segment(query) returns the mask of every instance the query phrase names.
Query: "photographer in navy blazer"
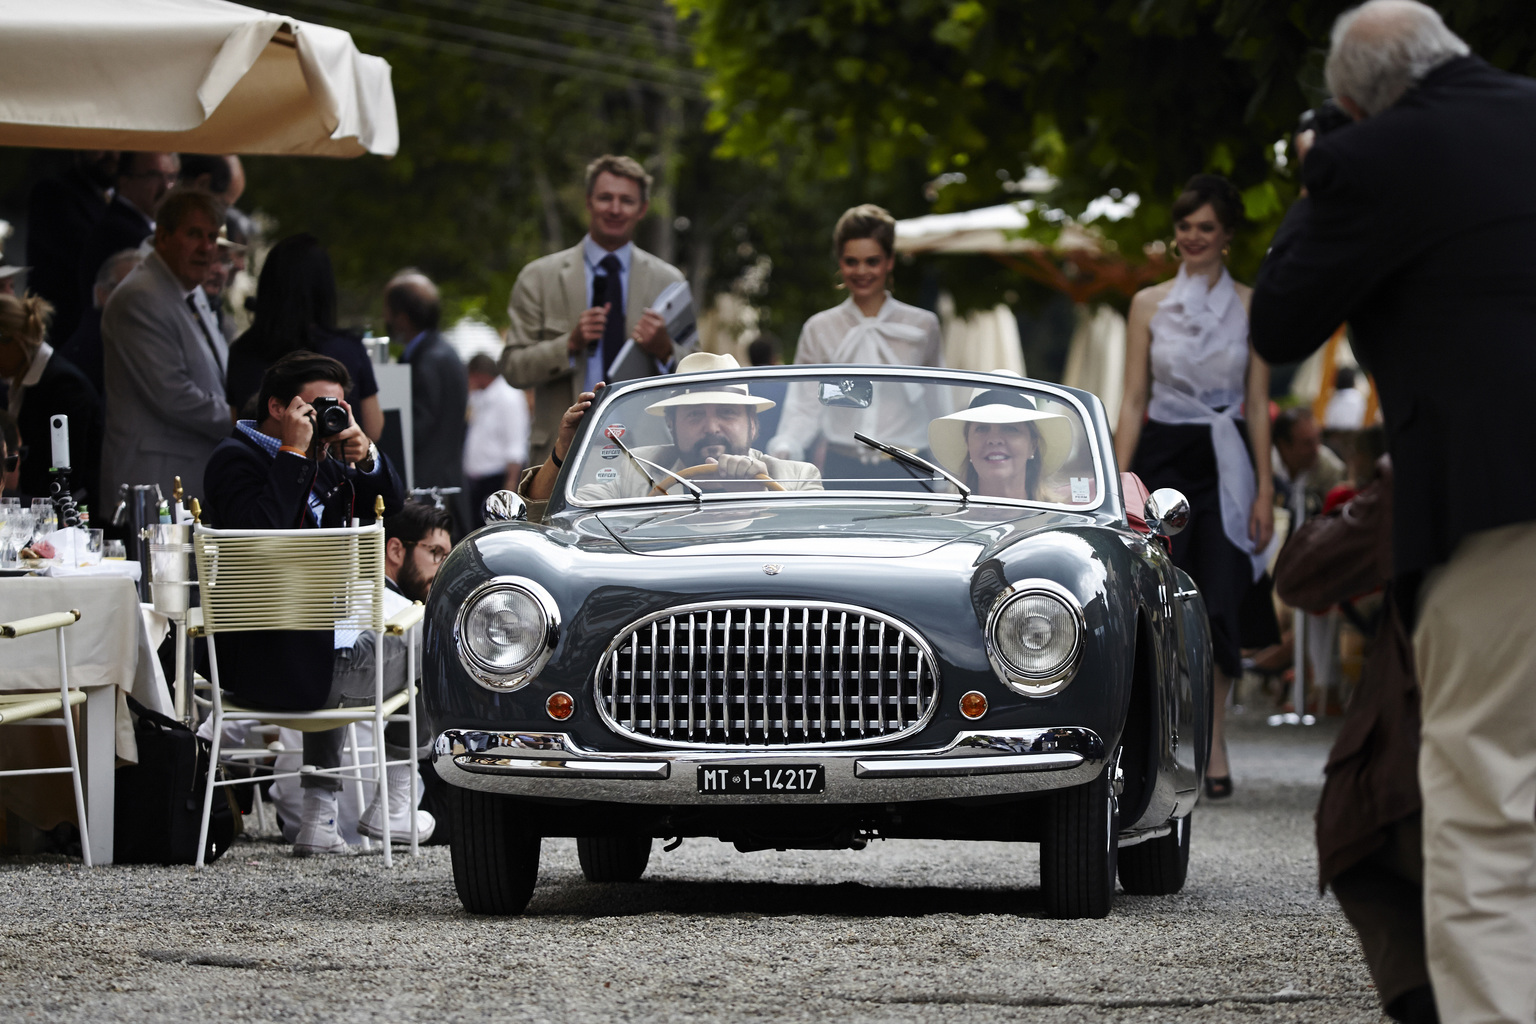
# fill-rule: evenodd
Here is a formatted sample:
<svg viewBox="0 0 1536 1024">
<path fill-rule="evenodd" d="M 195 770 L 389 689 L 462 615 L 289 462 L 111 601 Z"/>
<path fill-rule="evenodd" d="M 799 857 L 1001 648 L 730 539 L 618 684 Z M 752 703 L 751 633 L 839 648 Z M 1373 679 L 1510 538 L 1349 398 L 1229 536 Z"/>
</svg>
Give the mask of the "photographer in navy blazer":
<svg viewBox="0 0 1536 1024">
<path fill-rule="evenodd" d="M 404 491 L 394 468 L 357 425 L 342 396 L 352 383 L 345 367 L 336 360 L 302 349 L 280 359 L 265 372 L 258 398 L 261 421 L 242 420 L 214 452 L 204 472 L 207 523 L 215 528 L 279 530 L 346 527 L 355 517 L 364 524 L 373 522 L 375 498 L 383 497 L 386 517 L 401 511 Z M 243 704 L 266 709 L 301 711 L 373 702 L 375 645 L 368 636 L 288 631 L 233 632 L 219 640 L 224 688 Z M 349 851 L 335 828 L 336 795 L 341 785 L 337 776 L 304 777 L 304 811 L 293 853 L 299 856 Z M 304 734 L 304 763 L 321 767 L 339 767 L 342 729 Z M 386 638 L 385 692 L 397 692 L 405 686 L 404 649 L 397 638 Z M 410 737 L 385 733 L 391 746 L 411 747 Z M 395 733 L 408 727 L 390 725 Z"/>
</svg>

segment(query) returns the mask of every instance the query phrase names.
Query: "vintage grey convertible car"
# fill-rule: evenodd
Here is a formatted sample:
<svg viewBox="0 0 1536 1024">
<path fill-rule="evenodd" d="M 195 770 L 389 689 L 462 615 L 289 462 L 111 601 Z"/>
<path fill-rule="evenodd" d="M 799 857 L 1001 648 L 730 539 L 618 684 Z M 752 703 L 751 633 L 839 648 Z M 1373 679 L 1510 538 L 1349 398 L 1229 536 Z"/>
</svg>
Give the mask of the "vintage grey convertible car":
<svg viewBox="0 0 1536 1024">
<path fill-rule="evenodd" d="M 1114 903 L 1116 870 L 1125 893 L 1176 893 L 1186 880 L 1191 818 L 1208 756 L 1212 667 L 1204 603 L 1189 577 L 1170 563 L 1164 538 L 1187 522 L 1188 504 L 1173 490 L 1149 495 L 1134 477 L 1117 473 L 1103 406 L 1091 393 L 1002 375 L 903 367 L 799 367 L 665 376 L 603 391 L 572 446 L 546 510 L 503 491 L 487 502 L 494 521 L 459 545 L 437 576 L 428 609 L 423 698 L 435 731 L 433 766 L 448 785 L 454 885 L 470 912 L 519 914 L 534 890 L 542 837 L 576 837 L 584 874 L 597 882 L 637 881 L 658 838 L 715 837 L 741 850 L 860 848 L 872 840 L 903 837 L 1040 843 L 1042 906 L 1054 917 L 1104 917 Z"/>
</svg>

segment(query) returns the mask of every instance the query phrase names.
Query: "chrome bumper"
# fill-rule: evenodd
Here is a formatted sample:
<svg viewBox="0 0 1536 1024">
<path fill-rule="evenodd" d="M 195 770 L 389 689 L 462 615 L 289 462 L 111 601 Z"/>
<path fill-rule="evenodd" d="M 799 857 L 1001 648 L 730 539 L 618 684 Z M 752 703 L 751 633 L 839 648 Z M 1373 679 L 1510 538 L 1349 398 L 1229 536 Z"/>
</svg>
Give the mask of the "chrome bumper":
<svg viewBox="0 0 1536 1024">
<path fill-rule="evenodd" d="M 1029 793 L 1078 785 L 1097 777 L 1105 762 L 1104 742 L 1094 731 L 1076 726 L 961 734 L 945 746 L 925 750 L 815 749 L 740 751 L 677 749 L 614 753 L 582 748 L 565 733 L 447 730 L 437 737 L 433 750 L 434 768 L 447 783 L 470 789 L 539 798 L 669 805 L 832 804 L 887 803 Z M 791 766 L 818 764 L 825 766 L 826 784 L 824 793 L 699 794 L 696 766 L 728 766 L 732 764 Z"/>
</svg>

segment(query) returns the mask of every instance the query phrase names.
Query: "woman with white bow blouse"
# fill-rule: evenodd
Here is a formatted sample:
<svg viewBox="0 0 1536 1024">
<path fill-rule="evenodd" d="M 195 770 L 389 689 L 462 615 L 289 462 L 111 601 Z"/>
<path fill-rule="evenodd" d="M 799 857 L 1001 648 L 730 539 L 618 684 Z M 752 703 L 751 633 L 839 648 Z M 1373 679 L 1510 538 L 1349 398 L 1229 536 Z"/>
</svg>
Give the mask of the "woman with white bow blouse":
<svg viewBox="0 0 1536 1024">
<path fill-rule="evenodd" d="M 1262 573 L 1272 530 L 1273 486 L 1269 453 L 1268 366 L 1250 346 L 1247 307 L 1252 289 L 1233 280 L 1223 260 L 1242 213 L 1241 199 L 1230 181 L 1204 173 L 1191 179 L 1172 207 L 1176 240 L 1182 261 L 1176 278 L 1136 293 L 1128 317 L 1125 387 L 1114 444 L 1120 469 L 1135 471 L 1148 488 L 1175 487 L 1188 497 L 1193 515 L 1185 530 L 1172 538 L 1172 558 L 1200 588 L 1210 621 L 1216 676 L 1212 745 L 1205 783 L 1208 797 L 1229 797 L 1232 785 L 1224 737 L 1224 708 L 1231 682 L 1241 675 L 1240 612 L 1245 596 Z"/>
<path fill-rule="evenodd" d="M 867 204 L 848 209 L 836 223 L 833 240 L 843 286 L 850 293 L 842 304 L 814 315 L 805 323 L 796 349 L 795 364 L 874 364 L 942 366 L 942 340 L 938 318 L 931 312 L 898 301 L 886 290 L 894 265 L 895 220 L 885 209 Z M 906 392 L 915 391 L 919 400 L 929 389 L 910 389 L 895 385 L 879 385 L 869 409 L 822 408 L 809 384 L 790 387 L 779 429 L 765 450 L 776 457 L 804 461 L 812 454 L 818 435 L 827 441 L 821 472 L 828 486 L 835 489 L 838 480 L 888 478 L 892 489 L 911 489 L 914 481 L 885 456 L 853 439 L 854 430 L 911 451 L 926 450 L 928 423 L 939 410 L 929 410 L 923 401 L 914 403 Z"/>
</svg>

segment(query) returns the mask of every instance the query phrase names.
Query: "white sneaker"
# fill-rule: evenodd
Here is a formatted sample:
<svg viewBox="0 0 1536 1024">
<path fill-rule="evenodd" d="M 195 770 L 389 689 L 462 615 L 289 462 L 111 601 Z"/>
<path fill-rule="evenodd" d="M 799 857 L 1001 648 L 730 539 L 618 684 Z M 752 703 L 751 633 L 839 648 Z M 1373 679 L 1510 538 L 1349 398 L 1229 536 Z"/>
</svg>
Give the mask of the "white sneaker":
<svg viewBox="0 0 1536 1024">
<path fill-rule="evenodd" d="M 334 791 L 318 789 L 305 789 L 303 795 L 303 818 L 292 848 L 292 855 L 296 857 L 307 857 L 325 855 L 350 855 L 355 852 L 340 835 L 336 825 L 337 796 Z"/>
<path fill-rule="evenodd" d="M 410 794 L 411 779 L 416 769 L 414 765 L 392 765 L 387 770 L 387 782 L 390 808 L 389 823 L 392 843 L 409 844 L 411 823 Z M 379 793 L 374 798 L 359 818 L 357 829 L 360 834 L 369 838 L 382 840 L 384 817 Z M 419 842 L 425 843 L 435 831 L 435 817 L 425 810 L 414 810 Z"/>
</svg>

